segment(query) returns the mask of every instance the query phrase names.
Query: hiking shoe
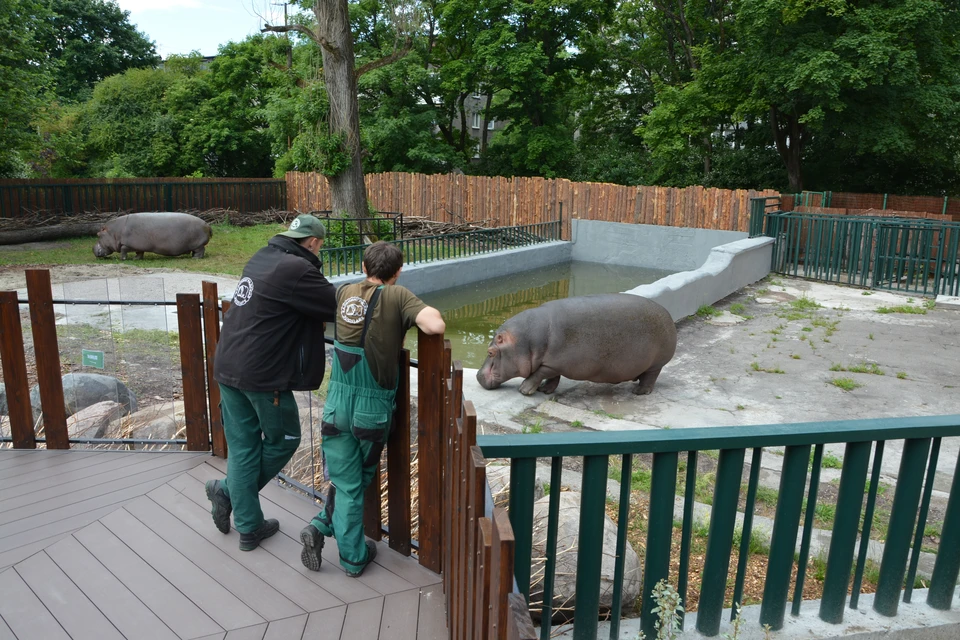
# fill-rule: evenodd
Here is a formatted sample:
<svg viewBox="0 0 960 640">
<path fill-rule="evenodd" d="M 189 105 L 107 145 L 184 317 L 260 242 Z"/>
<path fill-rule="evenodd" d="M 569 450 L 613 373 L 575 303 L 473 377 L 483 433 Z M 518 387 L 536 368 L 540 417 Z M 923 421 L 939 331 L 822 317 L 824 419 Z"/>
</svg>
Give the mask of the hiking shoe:
<svg viewBox="0 0 960 640">
<path fill-rule="evenodd" d="M 368 553 L 368 558 L 366 563 L 356 571 L 347 570 L 346 573 L 348 577 L 357 578 L 362 575 L 367 566 L 373 562 L 377 554 L 377 547 L 376 543 L 370 540 L 365 541 Z"/>
<path fill-rule="evenodd" d="M 323 536 L 314 525 L 309 524 L 301 530 L 300 537 L 303 547 L 301 554 L 301 561 L 304 566 L 312 571 L 319 571 L 322 560 L 321 555 L 325 540 Z"/>
<path fill-rule="evenodd" d="M 230 518 L 232 511 L 232 505 L 230 500 L 224 491 L 220 480 L 210 480 L 205 483 L 206 494 L 212 505 L 211 510 L 211 514 L 216 527 L 224 534 L 230 533 Z"/>
<path fill-rule="evenodd" d="M 275 519 L 266 519 L 258 529 L 250 533 L 241 533 L 240 538 L 239 547 L 241 551 L 250 551 L 256 549 L 259 545 L 261 541 L 272 536 L 279 531 L 279 522 Z"/>
</svg>

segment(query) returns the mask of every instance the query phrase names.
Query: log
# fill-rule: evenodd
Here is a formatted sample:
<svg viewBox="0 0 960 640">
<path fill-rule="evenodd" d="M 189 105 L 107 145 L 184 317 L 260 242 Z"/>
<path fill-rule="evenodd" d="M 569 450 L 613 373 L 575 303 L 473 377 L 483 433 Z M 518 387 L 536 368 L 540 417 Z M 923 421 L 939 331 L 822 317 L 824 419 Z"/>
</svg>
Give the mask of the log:
<svg viewBox="0 0 960 640">
<path fill-rule="evenodd" d="M 79 224 L 66 224 L 38 227 L 0 232 L 0 245 L 8 245 L 47 241 L 88 236 L 96 236 L 105 222 L 94 222 Z"/>
</svg>

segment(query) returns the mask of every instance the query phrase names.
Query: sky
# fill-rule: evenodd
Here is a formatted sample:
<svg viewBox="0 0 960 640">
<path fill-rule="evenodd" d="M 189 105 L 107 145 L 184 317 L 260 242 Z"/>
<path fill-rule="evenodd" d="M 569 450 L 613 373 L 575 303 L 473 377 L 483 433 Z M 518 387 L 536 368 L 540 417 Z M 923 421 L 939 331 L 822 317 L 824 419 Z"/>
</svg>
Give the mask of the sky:
<svg viewBox="0 0 960 640">
<path fill-rule="evenodd" d="M 258 32 L 265 21 L 271 24 L 283 24 L 283 6 L 271 4 L 281 0 L 115 0 L 121 9 L 130 12 L 129 20 L 156 45 L 157 51 L 164 59 L 173 54 L 187 54 L 196 49 L 204 56 L 216 55 L 219 45 L 232 41 L 238 41 Z"/>
</svg>

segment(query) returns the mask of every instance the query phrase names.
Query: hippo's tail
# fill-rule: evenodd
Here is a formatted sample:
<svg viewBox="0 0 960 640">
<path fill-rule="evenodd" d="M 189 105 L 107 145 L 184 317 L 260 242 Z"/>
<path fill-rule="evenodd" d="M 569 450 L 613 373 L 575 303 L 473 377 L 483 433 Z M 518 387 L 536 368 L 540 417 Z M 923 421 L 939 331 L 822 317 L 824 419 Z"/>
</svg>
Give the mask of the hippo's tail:
<svg viewBox="0 0 960 640">
<path fill-rule="evenodd" d="M 213 232 L 212 226 L 209 224 L 206 225 L 206 229 L 207 243 L 212 238 Z"/>
</svg>

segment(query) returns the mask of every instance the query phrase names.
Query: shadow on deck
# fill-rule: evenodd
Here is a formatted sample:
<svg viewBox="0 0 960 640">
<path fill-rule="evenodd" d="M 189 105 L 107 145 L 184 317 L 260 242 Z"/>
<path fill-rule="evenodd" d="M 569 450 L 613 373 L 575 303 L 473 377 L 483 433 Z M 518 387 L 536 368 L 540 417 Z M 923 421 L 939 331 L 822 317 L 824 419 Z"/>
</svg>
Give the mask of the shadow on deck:
<svg viewBox="0 0 960 640">
<path fill-rule="evenodd" d="M 273 482 L 260 493 L 265 516 L 279 519 L 281 531 L 252 552 L 240 552 L 236 530 L 225 536 L 213 527 L 203 486 L 207 479 L 222 477 L 226 462 L 206 454 L 2 449 L 0 453 L 0 631 L 0 640 L 115 639 L 123 638 L 264 640 L 311 639 L 436 639 L 448 637 L 441 577 L 381 543 L 375 564 L 358 579 L 348 578 L 339 565 L 336 542 L 328 539 L 320 572 L 311 572 L 300 565 L 298 532 L 318 510 L 314 502 Z"/>
</svg>

